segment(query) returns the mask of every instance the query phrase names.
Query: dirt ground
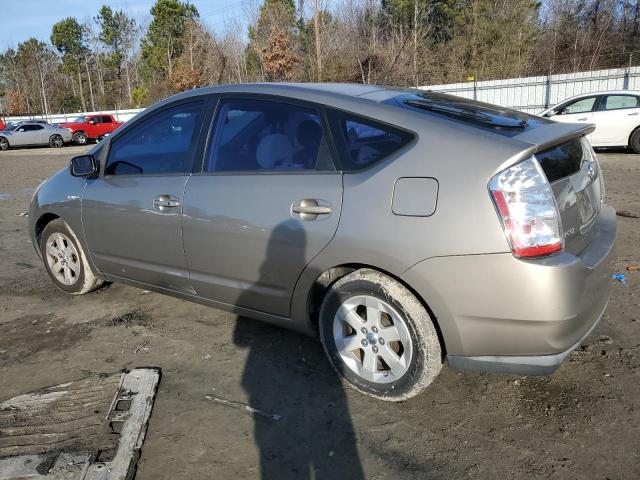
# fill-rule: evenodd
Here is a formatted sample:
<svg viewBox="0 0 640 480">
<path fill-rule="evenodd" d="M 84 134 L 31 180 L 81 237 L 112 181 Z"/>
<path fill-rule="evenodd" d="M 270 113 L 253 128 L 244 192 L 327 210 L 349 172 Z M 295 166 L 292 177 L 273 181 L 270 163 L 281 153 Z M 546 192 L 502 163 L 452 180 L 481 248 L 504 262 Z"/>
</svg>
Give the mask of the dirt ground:
<svg viewBox="0 0 640 480">
<path fill-rule="evenodd" d="M 140 366 L 161 366 L 163 375 L 138 470 L 137 479 L 345 479 L 560 478 L 583 479 L 640 479 L 640 271 L 626 272 L 624 267 L 640 262 L 640 219 L 618 217 L 618 271 L 626 273 L 626 284 L 612 280 L 612 297 L 607 313 L 593 335 L 551 378 L 523 377 L 458 372 L 446 367 L 426 393 L 401 404 L 386 404 L 341 386 L 316 340 L 202 306 L 116 284 L 82 297 L 67 297 L 54 287 L 29 242 L 26 213 L 34 187 L 83 149 L 75 147 L 61 150 L 37 149 L 0 152 L 0 399 L 95 374 Z M 618 209 L 640 215 L 640 156 L 618 151 L 598 154 L 606 177 L 608 201 Z M 213 396 L 250 403 L 254 407 L 284 417 L 279 421 L 253 417 L 213 401 Z"/>
</svg>

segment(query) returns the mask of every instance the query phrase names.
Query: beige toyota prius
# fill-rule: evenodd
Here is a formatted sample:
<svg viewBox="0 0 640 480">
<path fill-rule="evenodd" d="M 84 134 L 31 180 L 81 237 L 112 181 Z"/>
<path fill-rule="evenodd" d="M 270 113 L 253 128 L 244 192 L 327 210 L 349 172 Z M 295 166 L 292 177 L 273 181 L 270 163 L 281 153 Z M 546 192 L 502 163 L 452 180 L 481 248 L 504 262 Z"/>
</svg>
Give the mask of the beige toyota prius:
<svg viewBox="0 0 640 480">
<path fill-rule="evenodd" d="M 615 210 L 605 204 L 602 171 L 586 137 L 593 129 L 592 125 L 560 123 L 495 106 L 428 91 L 345 84 L 253 84 L 203 88 L 176 95 L 147 109 L 40 186 L 33 198 L 29 217 L 32 239 L 53 282 L 67 294 L 86 294 L 106 282 L 120 282 L 224 309 L 319 337 L 332 365 L 345 381 L 365 394 L 396 402 L 417 394 L 435 379 L 445 361 L 454 368 L 525 374 L 551 374 L 596 326 L 609 300 L 610 264 L 616 232 Z"/>
</svg>

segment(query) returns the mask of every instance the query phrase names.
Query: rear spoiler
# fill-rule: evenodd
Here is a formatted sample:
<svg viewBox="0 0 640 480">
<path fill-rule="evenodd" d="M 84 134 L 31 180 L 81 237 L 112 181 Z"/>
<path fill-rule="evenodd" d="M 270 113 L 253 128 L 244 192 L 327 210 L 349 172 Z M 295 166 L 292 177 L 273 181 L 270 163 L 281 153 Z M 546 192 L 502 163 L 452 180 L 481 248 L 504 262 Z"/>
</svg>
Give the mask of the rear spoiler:
<svg viewBox="0 0 640 480">
<path fill-rule="evenodd" d="M 535 150 L 539 151 L 571 140 L 592 133 L 596 127 L 592 124 L 579 124 L 571 123 L 549 122 L 532 129 L 527 130 L 520 134 L 515 136 L 514 138 L 536 146 Z"/>
</svg>

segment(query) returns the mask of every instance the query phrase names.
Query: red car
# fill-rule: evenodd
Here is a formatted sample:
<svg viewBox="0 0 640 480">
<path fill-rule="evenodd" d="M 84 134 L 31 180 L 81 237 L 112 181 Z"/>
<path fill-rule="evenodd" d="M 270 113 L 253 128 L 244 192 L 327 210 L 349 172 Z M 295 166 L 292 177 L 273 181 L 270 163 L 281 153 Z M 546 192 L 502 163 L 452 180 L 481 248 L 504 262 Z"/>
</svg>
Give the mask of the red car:
<svg viewBox="0 0 640 480">
<path fill-rule="evenodd" d="M 72 131 L 72 138 L 73 142 L 79 145 L 84 145 L 91 139 L 99 140 L 107 134 L 111 133 L 124 123 L 117 121 L 113 115 L 101 114 L 97 115 L 84 115 L 77 118 L 72 122 L 60 124 L 61 127 L 66 128 Z"/>
</svg>

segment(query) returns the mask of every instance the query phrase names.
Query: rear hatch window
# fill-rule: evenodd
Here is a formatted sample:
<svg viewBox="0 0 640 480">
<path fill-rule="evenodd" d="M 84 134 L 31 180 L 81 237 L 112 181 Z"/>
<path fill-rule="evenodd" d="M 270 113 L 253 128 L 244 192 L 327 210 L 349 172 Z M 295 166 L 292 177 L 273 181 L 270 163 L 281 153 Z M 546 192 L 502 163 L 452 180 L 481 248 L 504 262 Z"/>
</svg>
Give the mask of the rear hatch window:
<svg viewBox="0 0 640 480">
<path fill-rule="evenodd" d="M 565 240 L 565 249 L 571 253 L 578 254 L 588 245 L 594 232 L 592 228 L 601 209 L 602 199 L 604 190 L 601 172 L 594 153 L 586 138 L 580 137 L 563 143 L 536 153 L 535 155 L 539 162 L 552 187 L 560 213 Z"/>
</svg>

